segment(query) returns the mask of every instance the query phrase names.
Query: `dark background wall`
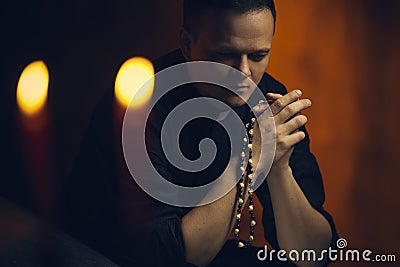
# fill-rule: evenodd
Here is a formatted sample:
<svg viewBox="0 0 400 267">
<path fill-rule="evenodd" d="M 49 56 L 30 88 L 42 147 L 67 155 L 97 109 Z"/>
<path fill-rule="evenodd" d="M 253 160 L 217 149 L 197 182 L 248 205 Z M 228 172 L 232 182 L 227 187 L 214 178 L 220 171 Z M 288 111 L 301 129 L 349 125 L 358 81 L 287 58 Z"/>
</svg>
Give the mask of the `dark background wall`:
<svg viewBox="0 0 400 267">
<path fill-rule="evenodd" d="M 278 22 L 269 71 L 290 89 L 301 88 L 306 96 L 313 100 L 313 107 L 308 111 L 312 148 L 318 159 L 324 176 L 327 197 L 326 206 L 335 218 L 340 234 L 347 239 L 352 248 L 371 248 L 378 253 L 396 253 L 399 258 L 400 218 L 398 205 L 400 181 L 398 171 L 400 142 L 399 103 L 400 96 L 399 51 L 400 2 L 395 0 L 375 1 L 371 0 L 333 1 L 307 0 L 277 0 Z M 27 64 L 38 59 L 44 60 L 50 71 L 50 80 L 48 108 L 51 112 L 51 132 L 46 140 L 51 148 L 54 177 L 62 177 L 71 168 L 94 107 L 104 92 L 112 89 L 117 71 L 123 62 L 133 56 L 142 56 L 153 59 L 178 46 L 177 37 L 182 19 L 180 0 L 116 1 L 26 1 L 3 2 L 0 11 L 1 42 L 0 81 L 0 126 L 1 134 L 0 167 L 0 194 L 25 207 L 32 208 L 32 189 L 27 184 L 31 176 L 26 167 L 26 147 L 21 141 L 21 128 L 18 122 L 15 92 L 20 73 Z"/>
</svg>

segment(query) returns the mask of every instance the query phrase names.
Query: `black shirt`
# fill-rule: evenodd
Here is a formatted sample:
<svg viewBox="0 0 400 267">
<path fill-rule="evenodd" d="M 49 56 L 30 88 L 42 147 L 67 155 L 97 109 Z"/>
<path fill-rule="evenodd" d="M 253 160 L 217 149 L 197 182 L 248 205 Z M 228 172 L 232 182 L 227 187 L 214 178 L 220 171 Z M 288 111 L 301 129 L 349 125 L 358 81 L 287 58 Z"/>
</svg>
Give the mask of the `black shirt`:
<svg viewBox="0 0 400 267">
<path fill-rule="evenodd" d="M 121 126 L 116 117 L 112 91 L 110 91 L 96 109 L 88 132 L 85 138 L 73 172 L 66 181 L 64 198 L 65 202 L 65 212 L 64 227 L 71 233 L 121 265 L 146 266 L 179 266 L 190 265 L 185 262 L 185 251 L 181 226 L 181 219 L 192 209 L 172 206 L 162 203 L 145 194 L 129 176 L 121 151 Z M 193 179 L 188 179 L 188 174 L 170 165 L 161 148 L 160 133 L 162 123 L 169 111 L 178 104 L 186 100 L 199 96 L 194 87 L 189 85 L 177 89 L 168 94 L 156 105 L 149 118 L 146 129 L 146 142 L 150 157 L 157 170 L 167 179 L 175 183 L 187 186 L 195 186 L 211 182 L 208 178 L 221 173 L 226 165 L 229 156 L 224 148 L 229 147 L 223 130 L 215 123 L 205 120 L 196 120 L 183 129 L 180 143 L 183 154 L 189 158 L 195 159 L 199 153 L 197 145 L 203 138 L 208 137 L 217 141 L 218 152 L 215 160 L 210 168 L 192 175 Z M 332 247 L 338 238 L 332 217 L 324 210 L 323 205 L 325 197 L 321 174 L 316 159 L 310 151 L 308 135 L 304 126 L 301 130 L 306 133 L 306 138 L 296 145 L 290 159 L 290 166 L 295 178 L 311 205 L 327 219 L 332 229 Z M 265 231 L 265 237 L 275 249 L 279 249 L 273 211 L 268 186 L 265 182 L 255 191 L 263 207 L 262 221 Z M 177 50 L 153 62 L 156 72 L 176 64 L 185 62 L 181 52 Z M 270 92 L 287 94 L 285 87 L 268 74 L 264 75 L 258 86 L 264 93 Z M 245 121 L 250 117 L 249 108 L 245 106 L 235 108 L 236 113 Z"/>
</svg>

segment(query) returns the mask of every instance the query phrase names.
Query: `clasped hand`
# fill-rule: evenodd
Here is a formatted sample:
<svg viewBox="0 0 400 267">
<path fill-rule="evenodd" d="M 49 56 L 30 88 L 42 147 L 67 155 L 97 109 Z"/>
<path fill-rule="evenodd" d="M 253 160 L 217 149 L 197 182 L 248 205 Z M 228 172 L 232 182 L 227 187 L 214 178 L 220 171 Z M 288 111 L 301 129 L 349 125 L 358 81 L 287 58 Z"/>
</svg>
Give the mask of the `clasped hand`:
<svg viewBox="0 0 400 267">
<path fill-rule="evenodd" d="M 305 133 L 298 129 L 307 123 L 307 117 L 299 113 L 310 107 L 312 102 L 308 99 L 299 99 L 303 93 L 299 90 L 295 90 L 283 95 L 272 93 L 268 93 L 266 97 L 268 101 L 260 101 L 260 103 L 253 107 L 253 111 L 258 117 L 254 127 L 253 150 L 253 162 L 256 164 L 258 173 L 267 173 L 265 164 L 266 162 L 265 157 L 271 156 L 266 150 L 270 147 L 270 142 L 275 141 L 276 148 L 272 165 L 270 171 L 278 171 L 289 166 L 289 159 L 293 151 L 295 145 L 305 138 Z M 275 140 L 271 140 L 271 118 L 274 122 L 275 126 Z M 271 112 L 267 111 L 269 105 Z"/>
</svg>

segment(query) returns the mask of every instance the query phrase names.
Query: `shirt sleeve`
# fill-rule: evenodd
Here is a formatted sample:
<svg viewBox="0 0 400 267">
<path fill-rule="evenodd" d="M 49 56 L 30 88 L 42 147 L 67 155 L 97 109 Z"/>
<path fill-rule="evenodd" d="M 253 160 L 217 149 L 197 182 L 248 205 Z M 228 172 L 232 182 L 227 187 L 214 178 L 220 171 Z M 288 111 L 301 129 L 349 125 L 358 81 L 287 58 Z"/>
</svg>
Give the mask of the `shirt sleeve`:
<svg viewBox="0 0 400 267">
<path fill-rule="evenodd" d="M 111 94 L 107 94 L 97 107 L 93 114 L 90 126 L 82 143 L 80 152 L 75 163 L 73 170 L 64 183 L 63 192 L 63 228 L 83 242 L 98 251 L 118 264 L 130 266 L 193 266 L 185 261 L 185 249 L 181 225 L 182 217 L 186 214 L 186 209 L 165 204 L 154 199 L 143 191 L 130 176 L 121 153 L 121 135 L 119 127 L 115 123 L 114 107 Z M 164 157 L 156 143 L 149 141 L 149 155 L 159 172 L 164 176 L 170 176 Z M 150 126 L 148 132 L 150 140 L 156 137 L 157 129 Z M 158 124 L 154 122 L 153 126 Z"/>
<path fill-rule="evenodd" d="M 151 199 L 152 204 L 150 213 L 151 215 L 150 221 L 152 226 L 150 230 L 150 250 L 154 253 L 152 263 L 148 266 L 195 266 L 185 261 L 186 255 L 184 242 L 181 224 L 183 216 L 190 210 L 188 209 L 172 206 L 153 199 Z M 149 119 L 146 129 L 146 146 L 151 160 L 154 166 L 164 179 L 174 182 L 176 177 L 172 177 L 173 175 L 165 155 L 162 151 L 160 134 L 161 120 L 157 115 L 152 114 Z"/>
</svg>

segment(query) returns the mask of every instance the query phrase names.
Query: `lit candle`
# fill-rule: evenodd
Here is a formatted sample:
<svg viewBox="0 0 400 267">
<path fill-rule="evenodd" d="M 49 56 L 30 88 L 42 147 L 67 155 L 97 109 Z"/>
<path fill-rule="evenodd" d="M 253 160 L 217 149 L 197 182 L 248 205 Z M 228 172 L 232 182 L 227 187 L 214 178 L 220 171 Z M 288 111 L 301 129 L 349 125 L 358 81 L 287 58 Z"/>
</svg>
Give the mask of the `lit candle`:
<svg viewBox="0 0 400 267">
<path fill-rule="evenodd" d="M 49 131 L 50 118 L 50 114 L 46 105 L 48 93 L 49 77 L 49 73 L 45 63 L 42 61 L 35 61 L 26 66 L 20 76 L 17 87 L 16 96 L 17 104 L 19 109 L 18 120 L 21 130 L 21 138 L 24 150 L 25 162 L 30 178 L 34 201 L 33 207 L 38 211 L 40 215 L 46 219 L 51 219 L 54 200 L 54 189 L 51 175 L 52 173 L 51 169 L 52 167 L 50 153 L 51 135 Z"/>
<path fill-rule="evenodd" d="M 154 88 L 154 68 L 152 64 L 148 59 L 140 57 L 134 57 L 124 62 L 118 72 L 115 82 L 115 90 L 114 90 L 116 102 L 114 106 L 115 108 L 115 115 L 116 133 L 121 137 L 121 129 L 123 120 L 126 112 L 133 112 L 136 119 L 135 121 L 124 121 L 134 127 L 137 125 L 143 125 L 138 122 L 147 114 L 150 101 L 152 97 Z M 138 129 L 143 131 L 145 129 Z"/>
<path fill-rule="evenodd" d="M 144 120 L 146 120 L 154 88 L 154 67 L 150 61 L 141 57 L 134 57 L 124 62 L 119 71 L 116 77 L 115 84 L 115 101 L 114 105 L 115 131 L 117 144 L 115 144 L 117 157 L 117 166 L 120 166 L 118 177 L 120 177 L 121 198 L 120 202 L 123 212 L 122 216 L 128 221 L 135 222 L 135 217 L 138 214 L 133 214 L 130 208 L 129 203 L 136 201 L 140 197 L 142 192 L 132 193 L 132 188 L 139 189 L 131 184 L 134 182 L 129 172 L 125 167 L 125 159 L 123 154 L 121 142 L 122 140 L 122 124 L 128 124 L 132 134 L 132 138 L 142 138 L 144 131 L 140 125 L 144 125 Z M 132 112 L 133 116 L 129 116 L 129 120 L 124 119 L 126 112 Z M 144 216 L 147 211 L 141 210 L 136 212 Z M 139 159 L 142 155 L 134 155 Z M 130 147 L 136 151 L 135 147 Z"/>
</svg>

